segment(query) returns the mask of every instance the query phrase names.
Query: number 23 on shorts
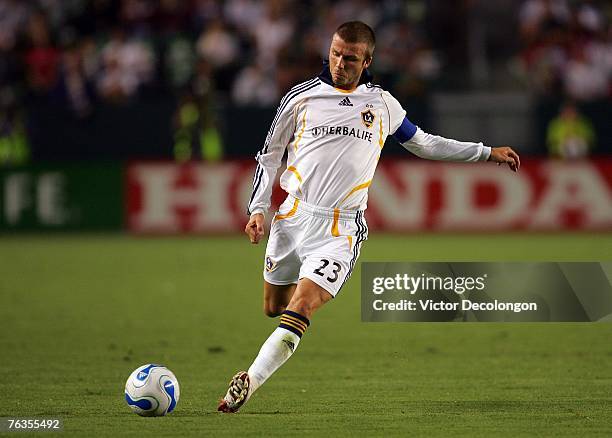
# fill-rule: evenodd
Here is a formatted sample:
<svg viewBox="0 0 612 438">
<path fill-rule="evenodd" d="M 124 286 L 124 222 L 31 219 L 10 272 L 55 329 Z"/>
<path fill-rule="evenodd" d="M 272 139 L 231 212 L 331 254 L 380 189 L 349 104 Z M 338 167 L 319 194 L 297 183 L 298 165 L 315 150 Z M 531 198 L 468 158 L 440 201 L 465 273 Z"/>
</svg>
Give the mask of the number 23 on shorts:
<svg viewBox="0 0 612 438">
<path fill-rule="evenodd" d="M 326 259 L 320 259 L 321 265 L 313 271 L 316 274 L 327 278 L 325 279 L 331 283 L 335 283 L 338 280 L 341 269 L 341 265 L 335 261 L 331 262 Z"/>
</svg>

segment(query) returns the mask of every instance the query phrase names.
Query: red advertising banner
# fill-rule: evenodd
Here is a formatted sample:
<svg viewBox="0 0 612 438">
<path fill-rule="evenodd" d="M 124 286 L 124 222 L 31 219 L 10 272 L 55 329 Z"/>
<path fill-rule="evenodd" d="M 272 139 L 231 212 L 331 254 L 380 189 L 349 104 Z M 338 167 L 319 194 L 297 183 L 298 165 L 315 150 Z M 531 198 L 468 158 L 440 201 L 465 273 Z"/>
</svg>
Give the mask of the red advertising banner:
<svg viewBox="0 0 612 438">
<path fill-rule="evenodd" d="M 368 209 L 366 215 L 370 228 L 392 231 L 478 231 L 529 230 L 540 231 L 575 230 L 612 231 L 612 159 L 569 163 L 543 160 L 524 162 L 518 174 L 490 163 L 464 164 L 427 162 L 418 160 L 394 161 L 381 161 L 369 193 Z M 211 164 L 137 163 L 129 165 L 127 173 L 127 222 L 129 230 L 136 233 L 197 233 L 242 231 L 247 220 L 246 205 L 251 194 L 254 166 L 252 162 L 237 161 Z M 280 205 L 285 193 L 277 186 L 273 198 L 273 206 Z"/>
</svg>

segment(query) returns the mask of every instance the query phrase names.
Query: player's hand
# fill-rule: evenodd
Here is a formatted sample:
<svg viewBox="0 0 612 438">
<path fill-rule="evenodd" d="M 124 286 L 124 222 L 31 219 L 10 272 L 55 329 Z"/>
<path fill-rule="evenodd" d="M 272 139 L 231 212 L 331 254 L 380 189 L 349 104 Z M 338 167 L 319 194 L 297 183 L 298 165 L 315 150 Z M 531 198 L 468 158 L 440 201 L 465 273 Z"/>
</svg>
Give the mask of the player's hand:
<svg viewBox="0 0 612 438">
<path fill-rule="evenodd" d="M 490 156 L 489 161 L 497 162 L 499 166 L 505 163 L 515 172 L 520 168 L 520 159 L 518 154 L 511 148 L 507 146 L 503 146 L 501 147 L 492 147 Z"/>
<path fill-rule="evenodd" d="M 256 213 L 251 215 L 249 220 L 245 228 L 245 232 L 248 236 L 251 243 L 254 244 L 258 244 L 264 234 L 264 215 L 260 213 Z"/>
</svg>

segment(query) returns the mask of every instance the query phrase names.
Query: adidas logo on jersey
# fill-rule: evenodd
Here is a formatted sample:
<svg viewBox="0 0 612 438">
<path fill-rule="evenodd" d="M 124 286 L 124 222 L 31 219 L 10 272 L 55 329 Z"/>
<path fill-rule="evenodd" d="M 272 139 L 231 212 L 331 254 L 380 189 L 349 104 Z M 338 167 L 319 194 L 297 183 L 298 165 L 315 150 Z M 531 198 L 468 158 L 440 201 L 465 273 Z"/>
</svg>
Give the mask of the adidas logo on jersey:
<svg viewBox="0 0 612 438">
<path fill-rule="evenodd" d="M 338 105 L 341 106 L 353 106 L 352 102 L 350 101 L 349 97 L 346 97 L 340 101 Z"/>
</svg>

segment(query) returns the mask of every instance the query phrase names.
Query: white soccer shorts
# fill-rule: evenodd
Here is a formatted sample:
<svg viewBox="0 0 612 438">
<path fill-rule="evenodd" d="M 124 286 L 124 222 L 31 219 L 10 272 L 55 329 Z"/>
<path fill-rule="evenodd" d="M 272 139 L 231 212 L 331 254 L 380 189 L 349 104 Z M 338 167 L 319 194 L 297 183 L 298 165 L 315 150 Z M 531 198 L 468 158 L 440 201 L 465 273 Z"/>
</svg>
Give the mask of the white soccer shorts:
<svg viewBox="0 0 612 438">
<path fill-rule="evenodd" d="M 317 207 L 306 203 L 289 195 L 274 216 L 267 245 L 263 275 L 266 281 L 275 285 L 297 284 L 300 278 L 309 278 L 335 297 L 352 273 L 359 254 L 362 242 L 366 240 L 368 235 L 368 228 L 362 211 L 352 211 Z"/>
</svg>

